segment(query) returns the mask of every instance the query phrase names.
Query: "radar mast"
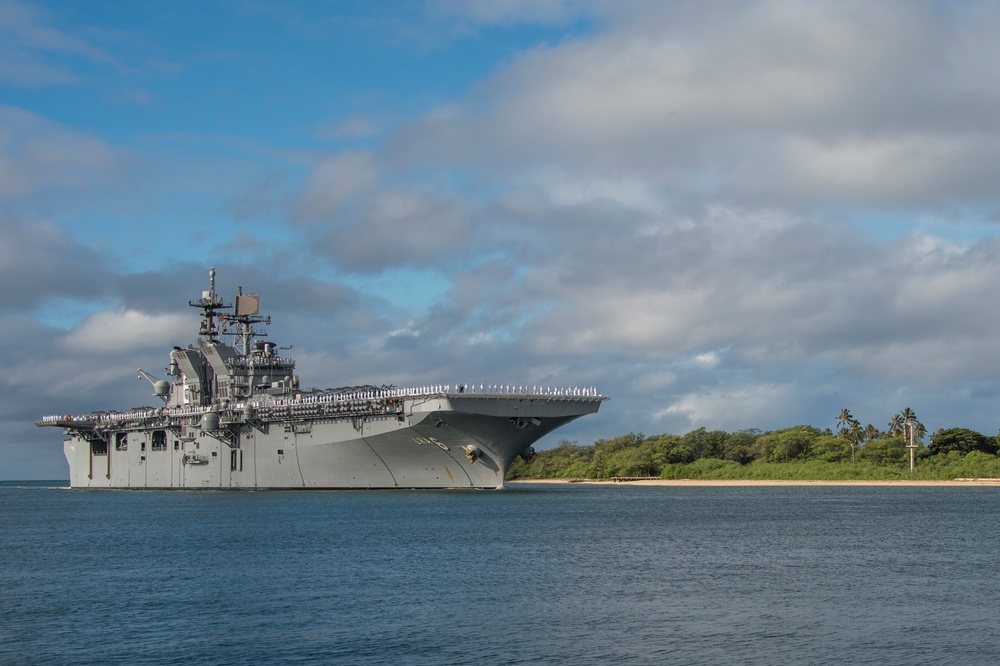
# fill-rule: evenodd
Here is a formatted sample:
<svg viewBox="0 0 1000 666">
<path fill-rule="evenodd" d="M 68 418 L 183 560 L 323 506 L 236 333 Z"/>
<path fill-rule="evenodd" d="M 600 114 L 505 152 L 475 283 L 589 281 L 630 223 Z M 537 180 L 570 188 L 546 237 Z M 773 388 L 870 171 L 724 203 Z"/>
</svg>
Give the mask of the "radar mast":
<svg viewBox="0 0 1000 666">
<path fill-rule="evenodd" d="M 224 331 L 222 333 L 234 336 L 234 348 L 244 356 L 250 355 L 252 340 L 256 337 L 260 337 L 264 335 L 253 328 L 255 324 L 269 325 L 271 321 L 270 316 L 264 317 L 259 314 L 259 296 L 255 294 L 243 294 L 242 286 L 238 286 L 238 291 L 235 314 L 227 318 L 236 324 L 236 330 L 232 332 Z"/>
<path fill-rule="evenodd" d="M 217 295 L 215 287 L 215 270 L 213 266 L 209 271 L 210 283 L 210 291 L 202 291 L 202 297 L 197 301 L 189 301 L 189 306 L 202 308 L 202 317 L 199 334 L 207 339 L 209 343 L 217 343 L 220 331 L 216 323 L 216 319 L 223 320 L 225 315 L 219 315 L 217 311 L 229 309 L 233 306 L 224 304 L 222 298 Z"/>
<path fill-rule="evenodd" d="M 202 297 L 197 301 L 189 301 L 189 305 L 202 309 L 202 317 L 199 334 L 207 339 L 209 343 L 220 343 L 220 335 L 231 335 L 234 339 L 234 347 L 242 356 L 249 356 L 251 351 L 251 342 L 256 337 L 262 337 L 264 334 L 254 329 L 255 324 L 271 324 L 271 318 L 259 315 L 259 296 L 255 294 L 243 294 L 242 286 L 239 287 L 234 315 L 219 311 L 233 309 L 232 305 L 224 304 L 223 299 L 216 293 L 215 278 L 215 271 L 214 267 L 209 270 L 210 290 L 202 292 Z M 235 325 L 235 330 L 228 330 L 231 325 Z"/>
</svg>

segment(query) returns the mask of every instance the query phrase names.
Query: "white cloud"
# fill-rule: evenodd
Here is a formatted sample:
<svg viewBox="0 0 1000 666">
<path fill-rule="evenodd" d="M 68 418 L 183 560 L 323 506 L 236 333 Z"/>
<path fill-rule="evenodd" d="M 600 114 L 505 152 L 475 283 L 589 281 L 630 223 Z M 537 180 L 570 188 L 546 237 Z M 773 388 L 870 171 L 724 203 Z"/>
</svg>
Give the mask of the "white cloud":
<svg viewBox="0 0 1000 666">
<path fill-rule="evenodd" d="M 118 310 L 109 312 L 100 312 L 89 317 L 76 329 L 60 340 L 59 346 L 68 351 L 76 353 L 111 354 L 134 352 L 138 349 L 155 348 L 168 349 L 178 341 L 185 339 L 190 329 L 190 317 L 170 314 L 150 314 L 134 310 Z"/>
<path fill-rule="evenodd" d="M 110 274 L 107 258 L 85 244 L 74 241 L 66 231 L 48 219 L 33 217 L 23 220 L 0 214 L 0 282 L 5 286 L 0 292 L 0 310 L 19 312 L 29 311 L 46 302 L 50 297 L 99 302 L 105 296 Z"/>
<path fill-rule="evenodd" d="M 836 142 L 791 137 L 776 146 L 775 160 L 753 180 L 747 179 L 745 186 L 747 195 L 767 193 L 774 201 L 780 199 L 790 203 L 805 202 L 871 204 L 939 204 L 963 200 L 985 200 L 995 198 L 995 188 L 990 175 L 1000 169 L 1000 135 L 914 133 L 906 135 L 844 139 Z"/>
<path fill-rule="evenodd" d="M 33 113 L 8 106 L 0 105 L 0 202 L 20 199 L 52 189 L 63 191 L 83 191 L 96 186 L 110 186 L 127 174 L 126 170 L 134 162 L 129 153 L 102 140 L 49 121 Z"/>
<path fill-rule="evenodd" d="M 781 418 L 791 409 L 801 405 L 801 389 L 793 382 L 779 384 L 766 384 L 747 386 L 729 386 L 725 388 L 706 390 L 680 396 L 671 403 L 653 414 L 654 420 L 681 420 L 687 424 L 686 429 L 706 428 L 735 430 L 753 427 L 757 424 Z"/>
<path fill-rule="evenodd" d="M 555 198 L 598 181 L 629 183 L 631 191 L 766 206 L 853 204 L 897 206 L 943 205 L 965 198 L 997 204 L 1000 197 L 987 176 L 997 168 L 996 147 L 1000 140 L 1000 102 L 990 78 L 975 80 L 963 72 L 997 50 L 980 37 L 978 52 L 963 44 L 961 12 L 942 12 L 912 3 L 813 2 L 765 1 L 745 3 L 673 3 L 624 5 L 606 31 L 525 52 L 460 106 L 449 101 L 444 118 L 433 113 L 405 129 L 393 147 L 405 161 L 425 156 L 477 165 L 495 175 L 546 186 L 553 169 L 565 174 L 565 183 L 553 188 Z"/>
<path fill-rule="evenodd" d="M 356 197 L 372 190 L 378 182 L 379 170 L 370 152 L 348 151 L 324 160 L 313 166 L 309 174 L 301 199 L 299 215 L 307 220 L 327 219 L 341 212 Z"/>
<path fill-rule="evenodd" d="M 692 359 L 698 364 L 707 368 L 712 368 L 718 365 L 720 361 L 720 355 L 715 351 L 698 354 Z"/>
<path fill-rule="evenodd" d="M 46 10 L 39 7 L 11 0 L 3 0 L 0 4 L 0 80 L 11 84 L 30 87 L 78 83 L 79 77 L 69 69 L 46 62 L 54 56 L 70 55 L 103 64 L 111 63 L 111 59 L 103 49 L 93 43 L 53 25 L 53 16 Z"/>
<path fill-rule="evenodd" d="M 460 255 L 468 240 L 470 233 L 466 207 L 461 200 L 433 194 L 386 189 L 366 197 L 360 197 L 356 205 L 357 211 L 336 217 L 325 224 L 318 224 L 315 231 L 318 241 L 341 268 L 362 273 L 376 273 L 384 270 L 408 266 L 426 267 L 436 265 L 447 271 L 447 262 Z"/>
</svg>

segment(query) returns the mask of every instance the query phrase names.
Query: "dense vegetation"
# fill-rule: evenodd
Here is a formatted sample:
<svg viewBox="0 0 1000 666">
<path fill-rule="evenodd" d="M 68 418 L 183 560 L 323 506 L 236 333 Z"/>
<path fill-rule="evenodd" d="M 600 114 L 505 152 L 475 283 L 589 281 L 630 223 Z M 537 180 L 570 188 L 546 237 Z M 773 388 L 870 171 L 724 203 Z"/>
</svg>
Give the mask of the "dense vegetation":
<svg viewBox="0 0 1000 666">
<path fill-rule="evenodd" d="M 517 459 L 508 472 L 507 479 L 550 478 L 607 479 L 618 477 L 653 477 L 667 479 L 875 480 L 908 479 L 1000 478 L 997 437 L 989 437 L 965 428 L 942 429 L 933 434 L 927 447 L 922 442 L 927 432 L 909 407 L 892 418 L 886 432 L 869 425 L 862 428 L 846 408 L 838 415 L 838 432 L 805 425 L 768 432 L 749 430 L 730 432 L 700 428 L 684 435 L 664 434 L 649 437 L 632 433 L 586 446 L 565 440 L 553 449 L 538 452 L 531 460 Z M 915 446 L 916 469 L 911 473 L 908 441 Z"/>
</svg>

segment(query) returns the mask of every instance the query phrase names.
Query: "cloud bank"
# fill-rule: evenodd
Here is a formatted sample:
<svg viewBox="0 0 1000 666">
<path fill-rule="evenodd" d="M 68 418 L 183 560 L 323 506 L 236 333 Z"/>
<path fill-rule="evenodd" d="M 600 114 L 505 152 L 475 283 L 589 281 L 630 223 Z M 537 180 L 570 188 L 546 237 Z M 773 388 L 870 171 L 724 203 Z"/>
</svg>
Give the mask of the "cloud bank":
<svg viewBox="0 0 1000 666">
<path fill-rule="evenodd" d="M 963 425 L 992 435 L 1000 365 L 991 352 L 1000 321 L 989 299 L 1000 280 L 996 174 L 1000 168 L 1000 11 L 994 3 L 856 2 L 761 0 L 752 2 L 428 3 L 420 21 L 391 38 L 447 28 L 457 60 L 471 40 L 525 28 L 551 31 L 506 54 L 464 88 L 389 118 L 369 90 L 340 116 L 317 112 L 301 127 L 308 149 L 282 135 L 212 136 L 218 154 L 193 148 L 158 155 L 168 133 L 123 142 L 13 106 L 0 109 L 0 188 L 0 276 L 17 288 L 4 291 L 8 342 L 40 359 L 38 377 L 67 377 L 66 367 L 92 378 L 89 398 L 129 399 L 102 356 L 126 348 L 144 363 L 159 363 L 155 347 L 191 342 L 194 323 L 184 304 L 203 290 L 207 265 L 215 265 L 230 291 L 239 283 L 261 294 L 279 344 L 294 344 L 304 384 L 468 382 L 595 385 L 614 398 L 595 416 L 556 434 L 588 441 L 621 433 L 781 427 L 802 423 L 833 427 L 841 407 L 880 427 L 903 406 L 913 407 L 930 430 Z M 213 222 L 133 227 L 137 237 L 162 250 L 140 271 L 115 267 L 126 244 L 89 242 L 83 213 L 50 204 L 53 195 L 116 190 L 125 182 L 138 182 L 137 194 L 113 205 L 89 202 L 102 212 L 187 205 Z M 70 380 L 49 382 L 44 406 L 84 404 Z M 116 61 L 115 52 L 104 44 L 72 42 L 78 62 Z M 91 307 L 59 328 L 42 315 L 66 299 Z M 198 179 L 175 176 L 158 185 L 144 175 L 188 162 Z M 231 192 L 247 192 L 237 203 L 210 197 L 214 172 Z M 21 372 L 2 389 L 9 394 L 32 389 L 31 374 Z M 29 48 L 43 63 L 63 46 Z M 41 72 L 34 81 L 51 86 L 56 79 Z"/>
</svg>

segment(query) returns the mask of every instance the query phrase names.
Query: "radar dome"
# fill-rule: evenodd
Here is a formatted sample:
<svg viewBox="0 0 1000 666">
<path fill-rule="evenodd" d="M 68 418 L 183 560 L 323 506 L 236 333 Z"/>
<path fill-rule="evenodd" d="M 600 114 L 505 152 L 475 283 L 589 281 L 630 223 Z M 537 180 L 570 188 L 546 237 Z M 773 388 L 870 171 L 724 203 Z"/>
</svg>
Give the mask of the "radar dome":
<svg viewBox="0 0 1000 666">
<path fill-rule="evenodd" d="M 202 416 L 201 425 L 202 430 L 209 432 L 218 431 L 220 423 L 218 414 L 214 412 L 207 412 Z"/>
</svg>

